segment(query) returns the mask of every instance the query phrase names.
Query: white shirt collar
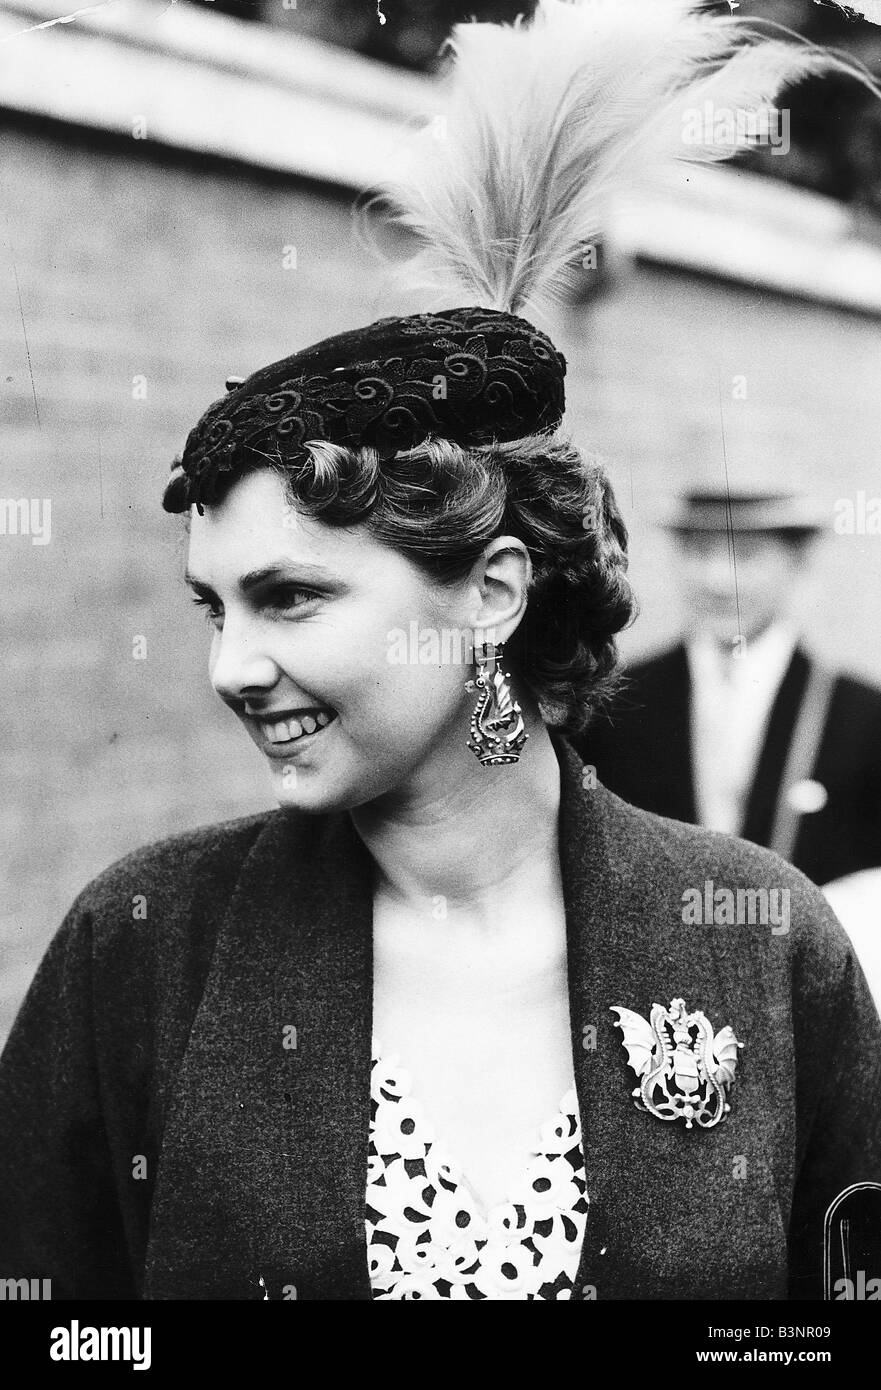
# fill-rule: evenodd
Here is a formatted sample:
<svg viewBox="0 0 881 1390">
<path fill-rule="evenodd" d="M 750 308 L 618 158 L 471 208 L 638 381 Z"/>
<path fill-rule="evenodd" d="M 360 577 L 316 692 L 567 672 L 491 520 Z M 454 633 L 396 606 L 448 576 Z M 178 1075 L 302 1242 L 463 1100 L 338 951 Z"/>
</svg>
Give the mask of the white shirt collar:
<svg viewBox="0 0 881 1390">
<path fill-rule="evenodd" d="M 741 830 L 757 761 L 773 704 L 796 645 L 796 634 L 782 622 L 775 622 L 736 655 L 728 653 L 708 636 L 702 634 L 687 646 L 691 680 L 691 719 L 694 781 L 699 819 L 705 826 L 735 834 Z"/>
</svg>

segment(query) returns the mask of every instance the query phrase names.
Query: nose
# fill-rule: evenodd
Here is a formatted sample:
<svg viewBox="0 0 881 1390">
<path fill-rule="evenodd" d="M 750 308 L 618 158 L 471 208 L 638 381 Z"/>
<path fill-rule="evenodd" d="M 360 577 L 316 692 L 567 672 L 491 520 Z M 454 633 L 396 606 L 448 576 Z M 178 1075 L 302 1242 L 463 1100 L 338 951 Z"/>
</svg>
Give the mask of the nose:
<svg viewBox="0 0 881 1390">
<path fill-rule="evenodd" d="M 216 633 L 211 655 L 209 674 L 213 687 L 218 695 L 228 703 L 242 702 L 255 693 L 266 692 L 276 684 L 279 678 L 279 667 L 262 646 L 255 631 L 228 614 L 221 631 Z"/>
</svg>

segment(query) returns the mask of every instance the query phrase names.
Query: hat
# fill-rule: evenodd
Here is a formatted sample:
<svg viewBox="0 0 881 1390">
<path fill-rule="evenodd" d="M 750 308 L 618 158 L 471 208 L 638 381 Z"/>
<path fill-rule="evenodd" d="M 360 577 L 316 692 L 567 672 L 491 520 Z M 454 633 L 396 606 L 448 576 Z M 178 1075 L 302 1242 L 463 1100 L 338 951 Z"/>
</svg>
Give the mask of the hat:
<svg viewBox="0 0 881 1390">
<path fill-rule="evenodd" d="M 434 436 L 467 446 L 514 440 L 561 423 L 565 362 L 548 338 L 518 314 L 542 317 L 584 277 L 586 247 L 606 232 L 610 207 L 648 181 L 678 178 L 681 166 L 730 159 L 755 140 L 739 120 L 722 140 L 712 121 L 683 139 L 683 116 L 711 98 L 717 109 L 768 112 L 778 91 L 796 78 L 831 70 L 857 73 L 856 66 L 812 46 L 782 43 L 698 0 L 636 0 L 612 5 L 605 0 L 539 0 L 530 19 L 513 24 L 469 23 L 456 26 L 449 52 L 455 60 L 443 83 L 443 114 L 423 129 L 378 191 L 398 226 L 406 228 L 416 253 L 407 270 L 413 286 L 431 287 L 431 301 L 473 306 L 378 322 L 318 343 L 255 372 L 209 408 L 192 431 L 162 502 L 168 512 L 216 500 L 233 476 L 261 464 L 297 470 L 311 466 L 310 441 L 372 447 L 385 460 Z"/>
<path fill-rule="evenodd" d="M 815 499 L 798 490 L 785 488 L 744 487 L 731 489 L 720 485 L 703 485 L 690 488 L 678 494 L 672 508 L 661 519 L 661 525 L 676 533 L 714 533 L 718 532 L 807 534 L 820 530 L 824 523 L 822 511 Z"/>
<path fill-rule="evenodd" d="M 467 446 L 515 439 L 557 426 L 563 417 L 565 360 L 548 337 L 525 320 L 505 312 L 472 307 L 377 321 L 367 327 L 333 336 L 255 372 L 244 380 L 230 377 L 228 394 L 212 404 L 191 431 L 163 498 L 164 510 L 177 513 L 215 500 L 220 474 L 238 474 L 262 460 L 293 469 L 309 461 L 308 443 L 322 440 L 352 448 L 371 446 L 385 459 L 435 436 Z"/>
</svg>

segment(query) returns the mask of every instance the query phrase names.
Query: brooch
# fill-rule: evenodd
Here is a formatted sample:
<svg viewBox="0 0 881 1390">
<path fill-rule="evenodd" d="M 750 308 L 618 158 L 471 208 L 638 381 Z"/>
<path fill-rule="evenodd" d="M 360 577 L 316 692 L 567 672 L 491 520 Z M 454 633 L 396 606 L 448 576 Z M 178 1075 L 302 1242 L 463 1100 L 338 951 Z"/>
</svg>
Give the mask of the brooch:
<svg viewBox="0 0 881 1390">
<path fill-rule="evenodd" d="M 731 1027 L 726 1025 L 716 1035 L 706 1015 L 699 1011 L 689 1012 L 683 999 L 673 999 L 668 1010 L 655 1002 L 652 1007 L 649 1021 L 634 1011 L 618 1006 L 610 1010 L 619 1016 L 614 1026 L 621 1028 L 630 1066 L 640 1083 L 632 1092 L 638 1109 L 648 1111 L 660 1119 L 670 1121 L 684 1118 L 687 1129 L 695 1125 L 708 1129 L 719 1123 L 731 1109 L 727 1097 L 734 1078 L 738 1049 L 745 1045 L 737 1040 Z"/>
</svg>

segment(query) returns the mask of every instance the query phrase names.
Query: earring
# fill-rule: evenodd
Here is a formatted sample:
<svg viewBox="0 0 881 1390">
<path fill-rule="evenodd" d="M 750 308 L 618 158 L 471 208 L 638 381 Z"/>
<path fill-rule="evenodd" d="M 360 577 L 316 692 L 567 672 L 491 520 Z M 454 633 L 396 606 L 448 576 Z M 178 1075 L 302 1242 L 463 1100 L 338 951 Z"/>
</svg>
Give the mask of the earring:
<svg viewBox="0 0 881 1390">
<path fill-rule="evenodd" d="M 465 689 L 470 692 L 476 689 L 480 692 L 477 704 L 471 716 L 469 746 L 483 766 L 489 766 L 516 763 L 528 737 L 519 704 L 514 698 L 508 682 L 511 674 L 501 671 L 502 644 L 484 642 L 474 648 L 474 659 L 477 666 L 476 678 L 466 683 Z"/>
</svg>

